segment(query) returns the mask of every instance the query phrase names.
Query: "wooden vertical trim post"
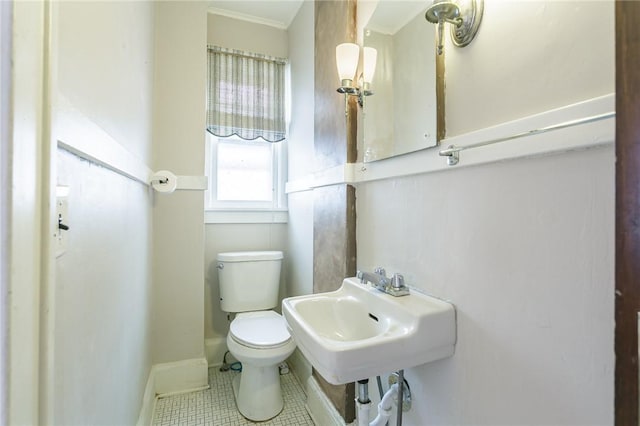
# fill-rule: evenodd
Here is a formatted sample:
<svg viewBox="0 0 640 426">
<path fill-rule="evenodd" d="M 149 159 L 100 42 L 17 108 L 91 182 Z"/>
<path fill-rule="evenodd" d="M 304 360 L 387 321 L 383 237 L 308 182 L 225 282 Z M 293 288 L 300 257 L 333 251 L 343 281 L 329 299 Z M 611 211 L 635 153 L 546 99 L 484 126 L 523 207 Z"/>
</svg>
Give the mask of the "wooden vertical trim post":
<svg viewBox="0 0 640 426">
<path fill-rule="evenodd" d="M 616 165 L 616 212 L 615 319 L 616 323 L 615 332 L 615 425 L 620 426 L 638 425 L 639 378 L 638 373 L 638 320 L 637 315 L 640 310 L 640 2 L 630 1 L 616 1 Z"/>
</svg>

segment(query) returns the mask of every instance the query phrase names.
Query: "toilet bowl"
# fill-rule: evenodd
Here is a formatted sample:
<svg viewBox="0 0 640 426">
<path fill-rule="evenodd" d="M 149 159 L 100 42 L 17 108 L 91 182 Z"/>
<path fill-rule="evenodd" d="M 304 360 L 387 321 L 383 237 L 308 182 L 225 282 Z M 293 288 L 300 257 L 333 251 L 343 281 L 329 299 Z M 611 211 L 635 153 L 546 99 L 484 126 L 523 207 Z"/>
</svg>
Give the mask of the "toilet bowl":
<svg viewBox="0 0 640 426">
<path fill-rule="evenodd" d="M 284 406 L 280 382 L 278 365 L 289 357 L 295 349 L 296 345 L 287 330 L 283 318 L 274 311 L 258 311 L 238 314 L 231 324 L 229 333 L 227 337 L 227 345 L 230 352 L 236 359 L 242 363 L 242 373 L 233 379 L 233 389 L 238 409 L 243 416 L 251 420 L 258 421 L 268 420 L 280 413 Z"/>
<path fill-rule="evenodd" d="M 283 254 L 279 251 L 218 253 L 218 274 L 220 285 L 220 300 L 222 311 L 237 314 L 231 323 L 227 339 L 227 346 L 231 354 L 242 363 L 242 372 L 233 379 L 233 390 L 239 412 L 245 417 L 254 421 L 263 421 L 274 417 L 284 408 L 278 365 L 292 354 L 296 346 L 286 327 L 285 321 L 279 314 L 272 310 L 279 302 L 278 298 L 281 266 Z"/>
</svg>

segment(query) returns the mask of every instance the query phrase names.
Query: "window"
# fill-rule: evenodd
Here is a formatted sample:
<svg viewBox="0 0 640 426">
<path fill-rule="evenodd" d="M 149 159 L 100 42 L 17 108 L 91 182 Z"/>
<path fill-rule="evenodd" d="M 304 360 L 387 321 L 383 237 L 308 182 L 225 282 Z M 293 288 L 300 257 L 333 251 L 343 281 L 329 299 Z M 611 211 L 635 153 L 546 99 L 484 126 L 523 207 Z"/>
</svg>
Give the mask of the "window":
<svg viewBox="0 0 640 426">
<path fill-rule="evenodd" d="M 256 202 L 271 202 L 273 198 L 272 191 L 274 186 L 273 175 L 273 156 L 271 146 L 263 142 L 255 142 L 245 143 L 236 141 L 232 139 L 227 140 L 219 139 L 217 153 L 217 180 L 216 185 L 217 199 L 223 201 L 240 201 L 244 200 Z"/>
<path fill-rule="evenodd" d="M 210 46 L 208 50 L 207 118 L 207 168 L 209 176 L 209 189 L 206 194 L 206 210 L 266 210 L 273 211 L 285 208 L 284 183 L 284 166 L 285 154 L 283 145 L 285 138 L 285 59 Z"/>
<path fill-rule="evenodd" d="M 216 210 L 234 209 L 251 210 L 258 210 L 262 209 L 275 210 L 286 208 L 284 189 L 284 179 L 282 155 L 283 143 L 271 143 L 259 140 L 249 141 L 243 140 L 235 136 L 229 137 L 217 137 L 207 132 L 207 157 L 206 166 L 209 173 L 209 188 L 206 194 L 206 208 Z"/>
</svg>

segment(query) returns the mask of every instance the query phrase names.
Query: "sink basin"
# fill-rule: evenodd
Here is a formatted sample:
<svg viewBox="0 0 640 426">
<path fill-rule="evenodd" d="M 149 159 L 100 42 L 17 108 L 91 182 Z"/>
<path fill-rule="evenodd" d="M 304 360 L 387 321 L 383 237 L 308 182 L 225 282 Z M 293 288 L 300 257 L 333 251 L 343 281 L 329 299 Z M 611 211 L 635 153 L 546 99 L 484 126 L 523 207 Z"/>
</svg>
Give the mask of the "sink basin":
<svg viewBox="0 0 640 426">
<path fill-rule="evenodd" d="M 343 384 L 427 363 L 453 355 L 456 337 L 455 311 L 453 305 L 445 301 L 413 291 L 408 296 L 394 297 L 369 286 L 361 284 L 356 277 L 345 279 L 338 291 L 286 298 L 282 303 L 282 311 L 288 327 L 298 347 L 313 366 L 331 384 Z"/>
</svg>

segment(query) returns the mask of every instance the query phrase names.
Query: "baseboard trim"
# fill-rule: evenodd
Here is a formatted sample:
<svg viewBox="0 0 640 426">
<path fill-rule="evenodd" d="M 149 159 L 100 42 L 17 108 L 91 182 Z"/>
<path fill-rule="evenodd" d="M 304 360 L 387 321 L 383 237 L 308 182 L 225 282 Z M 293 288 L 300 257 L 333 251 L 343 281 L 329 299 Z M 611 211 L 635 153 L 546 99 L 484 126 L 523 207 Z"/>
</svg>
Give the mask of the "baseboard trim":
<svg viewBox="0 0 640 426">
<path fill-rule="evenodd" d="M 145 389 L 142 406 L 136 426 L 148 426 L 152 424 L 155 406 L 157 399 L 161 397 L 207 389 L 209 388 L 208 379 L 208 364 L 206 358 L 197 358 L 168 363 L 156 364 L 151 368 Z"/>
<path fill-rule="evenodd" d="M 306 383 L 307 403 L 306 408 L 315 425 L 332 426 L 345 426 L 347 425 L 344 420 L 327 397 L 313 377 L 309 377 Z"/>
<path fill-rule="evenodd" d="M 157 364 L 153 366 L 152 371 L 155 375 L 155 391 L 158 396 L 162 396 L 204 389 L 208 388 L 208 364 L 206 358 L 195 358 L 176 362 Z"/>
<path fill-rule="evenodd" d="M 157 399 L 155 389 L 155 375 L 152 368 L 150 371 L 143 397 L 142 405 L 138 419 L 135 426 L 149 426 L 153 424 L 153 419 L 155 408 L 156 401 Z"/>
</svg>

